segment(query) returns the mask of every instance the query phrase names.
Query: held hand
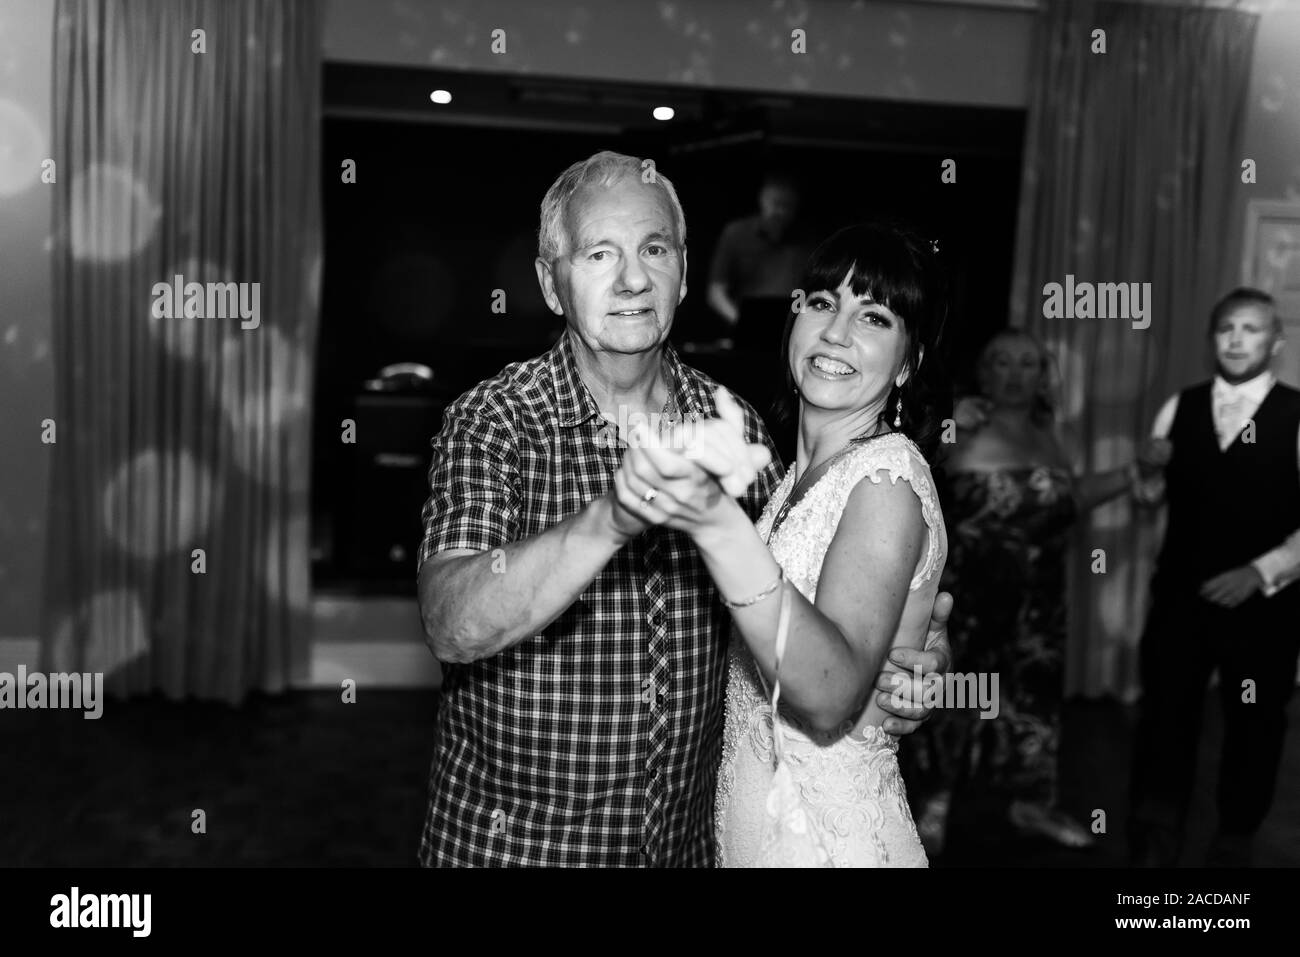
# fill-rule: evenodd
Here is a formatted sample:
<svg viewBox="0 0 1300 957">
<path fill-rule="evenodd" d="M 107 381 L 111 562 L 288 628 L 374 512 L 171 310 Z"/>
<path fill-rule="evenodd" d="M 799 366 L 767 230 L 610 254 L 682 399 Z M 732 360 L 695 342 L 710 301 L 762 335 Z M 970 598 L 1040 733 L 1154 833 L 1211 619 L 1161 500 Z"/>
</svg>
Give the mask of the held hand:
<svg viewBox="0 0 1300 957">
<path fill-rule="evenodd" d="M 965 396 L 956 403 L 953 413 L 953 419 L 959 429 L 970 431 L 976 431 L 986 423 L 993 404 L 987 399 L 977 396 Z"/>
<path fill-rule="evenodd" d="M 673 443 L 640 424 L 629 438 L 630 444 L 615 476 L 613 494 L 620 509 L 628 516 L 639 520 L 639 527 L 629 522 L 627 527 L 636 527 L 636 535 L 650 525 L 662 525 L 694 535 L 722 525 L 736 513 L 744 514 L 711 474 L 669 446 Z"/>
<path fill-rule="evenodd" d="M 611 520 L 617 534 L 624 540 L 630 540 L 652 525 L 663 522 L 663 516 L 634 492 L 628 477 L 628 456 L 625 452 L 623 461 L 614 477 L 612 485 L 606 495 L 610 503 Z"/>
<path fill-rule="evenodd" d="M 669 456 L 657 449 L 647 428 L 639 426 L 633 433 L 607 496 L 610 500 L 613 525 L 618 534 L 627 540 L 640 534 L 650 526 L 666 524 L 682 499 L 690 500 L 708 492 L 708 486 L 716 487 L 716 482 L 702 469 L 680 456 Z"/>
<path fill-rule="evenodd" d="M 1139 449 L 1137 457 L 1137 463 L 1143 478 L 1148 478 L 1162 470 L 1169 463 L 1172 453 L 1172 443 L 1167 439 L 1151 437 L 1145 440 Z"/>
<path fill-rule="evenodd" d="M 1201 597 L 1215 604 L 1229 608 L 1238 606 L 1263 588 L 1264 582 L 1257 569 L 1251 565 L 1245 565 L 1225 572 L 1203 583 L 1200 590 Z"/>
<path fill-rule="evenodd" d="M 719 414 L 718 418 L 689 423 L 673 436 L 672 447 L 683 449 L 687 459 L 698 464 L 716 478 L 728 495 L 738 498 L 757 477 L 759 471 L 771 463 L 771 453 L 764 444 L 746 442 L 743 412 L 728 391 L 720 387 L 714 395 Z"/>
<path fill-rule="evenodd" d="M 892 716 L 883 723 L 884 730 L 893 735 L 911 734 L 930 716 L 932 709 L 919 706 L 909 706 L 906 702 L 922 702 L 925 682 L 932 676 L 941 677 L 951 669 L 952 654 L 947 635 L 947 623 L 953 608 L 953 597 L 945 591 L 936 596 L 924 651 L 897 647 L 890 652 L 888 662 L 876 679 L 877 703 Z"/>
<path fill-rule="evenodd" d="M 610 509 L 610 519 L 618 539 L 625 542 L 634 538 L 654 523 L 642 509 L 634 494 L 630 492 L 621 469 L 615 475 L 613 484 L 606 494 Z"/>
</svg>

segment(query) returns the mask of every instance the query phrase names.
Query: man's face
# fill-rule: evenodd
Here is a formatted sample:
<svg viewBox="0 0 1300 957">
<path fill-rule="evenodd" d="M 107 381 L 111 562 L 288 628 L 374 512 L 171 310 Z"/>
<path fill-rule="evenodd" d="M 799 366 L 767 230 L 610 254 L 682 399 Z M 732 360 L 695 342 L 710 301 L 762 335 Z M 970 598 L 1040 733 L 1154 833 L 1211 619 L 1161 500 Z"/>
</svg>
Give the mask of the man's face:
<svg viewBox="0 0 1300 957">
<path fill-rule="evenodd" d="M 1213 335 L 1218 370 L 1224 379 L 1232 383 L 1244 382 L 1257 376 L 1266 370 L 1271 360 L 1281 349 L 1282 343 L 1273 312 L 1268 306 L 1258 303 L 1245 303 L 1230 309 L 1217 322 Z"/>
<path fill-rule="evenodd" d="M 798 196 L 790 187 L 769 184 L 760 189 L 759 200 L 760 216 L 767 225 L 778 232 L 782 232 L 790 227 L 798 211 Z"/>
<path fill-rule="evenodd" d="M 575 194 L 567 209 L 565 246 L 554 264 L 537 259 L 537 275 L 548 305 L 555 313 L 564 315 L 571 331 L 594 352 L 630 354 L 652 350 L 668 337 L 676 307 L 685 296 L 686 253 L 676 232 L 672 207 L 663 189 L 630 176 L 609 187 L 585 187 Z"/>
</svg>

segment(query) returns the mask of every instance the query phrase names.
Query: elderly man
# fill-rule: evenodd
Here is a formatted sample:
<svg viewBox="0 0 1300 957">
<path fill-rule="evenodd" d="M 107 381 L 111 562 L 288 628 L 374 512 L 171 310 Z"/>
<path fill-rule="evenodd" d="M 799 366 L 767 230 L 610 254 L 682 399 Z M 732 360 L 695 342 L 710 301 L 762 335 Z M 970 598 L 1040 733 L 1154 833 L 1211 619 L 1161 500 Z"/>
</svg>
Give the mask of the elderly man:
<svg viewBox="0 0 1300 957">
<path fill-rule="evenodd" d="M 431 649 L 446 668 L 419 860 L 426 866 L 711 866 L 713 859 L 713 796 L 721 746 L 729 620 L 696 549 L 685 535 L 662 526 L 663 513 L 630 493 L 619 472 L 624 454 L 647 485 L 685 500 L 716 480 L 694 466 L 690 477 L 662 474 L 643 451 L 611 437 L 611 423 L 714 417 L 714 381 L 681 363 L 667 340 L 676 308 L 686 294 L 685 220 L 674 187 L 647 162 L 604 151 L 567 169 L 548 190 L 541 207 L 537 276 L 547 303 L 568 329 L 548 354 L 509 366 L 450 405 L 434 445 L 418 570 L 421 613 Z M 755 519 L 783 473 L 757 413 L 744 404 L 746 440 L 772 450 L 771 461 L 740 499 Z M 924 673 L 947 670 L 946 611 L 933 621 L 930 651 L 896 651 L 895 663 Z M 924 710 L 892 707 L 895 734 L 916 729 Z M 882 672 L 880 703 L 889 708 L 888 679 Z"/>
</svg>

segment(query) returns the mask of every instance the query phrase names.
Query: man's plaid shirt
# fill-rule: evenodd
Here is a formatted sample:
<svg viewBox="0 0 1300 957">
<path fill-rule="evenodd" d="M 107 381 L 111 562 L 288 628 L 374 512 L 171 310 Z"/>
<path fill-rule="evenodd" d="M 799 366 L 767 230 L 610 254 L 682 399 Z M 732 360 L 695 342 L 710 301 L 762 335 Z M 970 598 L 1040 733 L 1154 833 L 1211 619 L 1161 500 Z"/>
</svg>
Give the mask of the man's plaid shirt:
<svg viewBox="0 0 1300 957">
<path fill-rule="evenodd" d="M 574 603 L 544 631 L 482 661 L 445 665 L 427 810 L 419 856 L 424 866 L 711 866 L 713 858 L 713 800 L 721 747 L 730 620 L 691 541 L 682 533 L 654 526 L 622 548 Z M 607 492 L 622 458 L 616 435 L 579 377 L 567 331 L 546 355 L 513 365 L 467 392 L 448 408 L 433 450 L 419 564 L 438 551 L 463 548 L 487 550 L 539 534 Z M 714 417 L 714 380 L 680 362 L 671 345 L 664 346 L 665 371 L 682 416 Z M 755 411 L 742 400 L 748 441 L 768 444 L 774 459 L 741 500 L 754 520 L 784 472 L 772 442 Z"/>
</svg>

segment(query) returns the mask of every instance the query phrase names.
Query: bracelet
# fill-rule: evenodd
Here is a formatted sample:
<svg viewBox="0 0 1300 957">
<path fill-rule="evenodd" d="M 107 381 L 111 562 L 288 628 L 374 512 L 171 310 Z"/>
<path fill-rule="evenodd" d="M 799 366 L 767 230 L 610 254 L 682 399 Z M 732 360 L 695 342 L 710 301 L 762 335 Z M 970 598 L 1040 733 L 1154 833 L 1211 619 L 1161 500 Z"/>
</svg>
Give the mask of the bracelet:
<svg viewBox="0 0 1300 957">
<path fill-rule="evenodd" d="M 750 598 L 734 602 L 720 596 L 722 601 L 727 607 L 734 608 L 748 607 L 753 605 L 774 593 L 784 580 L 784 569 L 778 564 L 779 573 L 777 579 L 771 584 Z"/>
</svg>

